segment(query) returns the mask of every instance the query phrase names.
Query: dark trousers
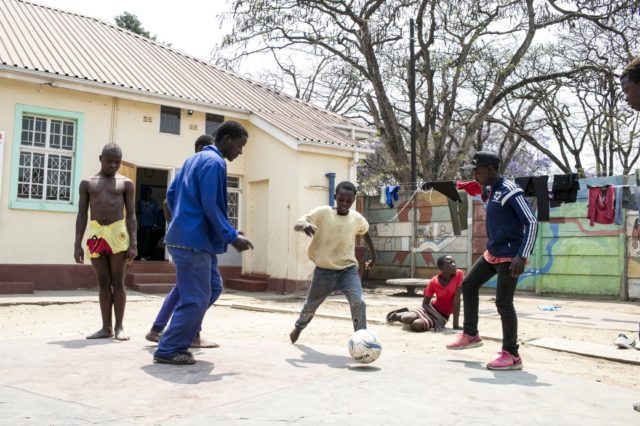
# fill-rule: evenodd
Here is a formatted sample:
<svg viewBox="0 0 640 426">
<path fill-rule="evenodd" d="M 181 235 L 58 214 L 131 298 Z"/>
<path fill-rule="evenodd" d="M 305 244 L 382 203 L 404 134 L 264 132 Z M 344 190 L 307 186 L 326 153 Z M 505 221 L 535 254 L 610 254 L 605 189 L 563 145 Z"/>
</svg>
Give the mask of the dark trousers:
<svg viewBox="0 0 640 426">
<path fill-rule="evenodd" d="M 151 246 L 152 246 L 152 235 L 153 227 L 149 226 L 140 226 L 138 230 L 138 253 L 140 257 L 150 258 L 153 253 Z"/>
<path fill-rule="evenodd" d="M 497 273 L 497 283 L 495 303 L 501 318 L 503 337 L 503 350 L 510 352 L 513 356 L 518 356 L 517 331 L 517 318 L 513 302 L 514 295 L 518 279 L 511 277 L 510 263 L 491 264 L 481 257 L 474 264 L 462 282 L 464 313 L 464 320 L 463 329 L 466 334 L 473 336 L 478 334 L 479 288 Z"/>
<path fill-rule="evenodd" d="M 448 204 L 451 218 L 452 222 L 452 226 L 453 234 L 457 236 L 461 235 L 461 230 L 468 230 L 468 221 L 467 217 L 468 213 L 468 200 L 467 193 L 463 191 L 458 191 L 461 202 L 454 201 L 450 198 L 448 198 Z"/>
</svg>

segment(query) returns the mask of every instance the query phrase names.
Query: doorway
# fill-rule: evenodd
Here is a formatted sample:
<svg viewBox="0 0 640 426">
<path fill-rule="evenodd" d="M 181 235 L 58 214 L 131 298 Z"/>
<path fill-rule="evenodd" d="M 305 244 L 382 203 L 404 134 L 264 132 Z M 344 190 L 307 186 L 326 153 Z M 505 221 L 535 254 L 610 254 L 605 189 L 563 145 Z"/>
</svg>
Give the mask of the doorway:
<svg viewBox="0 0 640 426">
<path fill-rule="evenodd" d="M 166 230 L 166 223 L 162 210 L 162 204 L 166 197 L 169 175 L 168 170 L 145 167 L 136 167 L 135 177 L 136 211 L 136 217 L 138 224 L 138 256 L 135 260 L 149 260 L 162 261 L 167 259 L 165 254 L 164 237 Z"/>
</svg>

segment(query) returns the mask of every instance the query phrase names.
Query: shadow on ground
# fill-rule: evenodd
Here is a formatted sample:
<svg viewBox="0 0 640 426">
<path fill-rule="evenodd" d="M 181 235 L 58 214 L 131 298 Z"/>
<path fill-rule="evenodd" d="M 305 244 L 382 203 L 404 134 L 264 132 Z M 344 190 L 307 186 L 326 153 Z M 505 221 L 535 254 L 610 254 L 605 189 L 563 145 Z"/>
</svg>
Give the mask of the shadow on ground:
<svg viewBox="0 0 640 426">
<path fill-rule="evenodd" d="M 241 374 L 235 372 L 212 374 L 216 364 L 206 361 L 199 361 L 192 365 L 151 364 L 141 367 L 142 371 L 158 379 L 178 384 L 198 384 L 208 382 L 214 382 L 219 381 L 228 376 L 235 376 Z"/>
<path fill-rule="evenodd" d="M 472 377 L 467 380 L 473 382 L 500 385 L 509 385 L 514 384 L 526 386 L 532 386 L 536 387 L 541 386 L 551 386 L 551 384 L 542 382 L 538 382 L 538 376 L 523 370 L 515 371 L 494 371 L 486 369 L 486 365 L 484 363 L 477 361 L 455 360 L 446 360 L 450 362 L 463 364 L 467 368 L 490 372 L 495 376 L 493 378 L 483 377 Z"/>
<path fill-rule="evenodd" d="M 104 339 L 78 339 L 62 341 L 58 341 L 48 342 L 48 344 L 57 345 L 61 346 L 67 349 L 80 349 L 88 347 L 108 344 L 115 343 L 117 344 L 126 343 L 126 341 L 120 341 L 113 338 L 108 338 Z"/>
<path fill-rule="evenodd" d="M 303 364 L 324 364 L 332 368 L 348 368 L 354 362 L 352 358 L 346 356 L 326 354 L 315 350 L 307 346 L 298 344 L 294 346 L 302 352 L 299 358 L 290 358 L 286 360 L 286 362 L 296 367 L 306 368 Z"/>
</svg>

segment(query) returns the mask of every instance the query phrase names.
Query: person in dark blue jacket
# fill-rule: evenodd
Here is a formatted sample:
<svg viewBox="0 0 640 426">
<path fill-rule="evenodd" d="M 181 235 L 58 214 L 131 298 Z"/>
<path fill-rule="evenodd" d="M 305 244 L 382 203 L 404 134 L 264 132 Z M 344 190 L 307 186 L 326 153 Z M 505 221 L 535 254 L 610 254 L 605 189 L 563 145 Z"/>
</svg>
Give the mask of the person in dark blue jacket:
<svg viewBox="0 0 640 426">
<path fill-rule="evenodd" d="M 227 177 L 225 160 L 232 161 L 241 155 L 249 134 L 242 125 L 234 121 L 224 121 L 217 130 L 214 145 L 207 146 L 200 152 L 188 158 L 172 182 L 167 192 L 167 204 L 172 216 L 165 238 L 165 242 L 176 266 L 177 284 L 180 300 L 169 326 L 162 336 L 154 356 L 154 362 L 173 364 L 195 364 L 194 359 L 188 349 L 199 331 L 201 323 L 211 300 L 213 283 L 221 280 L 216 255 L 226 252 L 229 243 L 239 251 L 244 251 L 254 246 L 232 226 L 227 215 Z"/>
<path fill-rule="evenodd" d="M 491 187 L 486 209 L 486 228 L 488 239 L 486 250 L 469 271 L 462 284 L 464 307 L 464 320 L 463 329 L 455 342 L 447 345 L 448 349 L 456 350 L 482 346 L 482 341 L 478 333 L 479 288 L 497 273 L 497 282 L 495 303 L 502 322 L 503 339 L 502 350 L 498 358 L 487 364 L 487 368 L 494 370 L 522 370 L 522 360 L 518 353 L 517 334 L 517 317 L 513 303 L 514 295 L 519 275 L 523 273 L 527 262 L 527 258 L 531 255 L 537 235 L 537 220 L 524 197 L 522 189 L 513 182 L 504 178 L 499 172 L 500 158 L 494 152 L 480 151 L 475 153 L 470 164 L 463 166 L 463 169 L 474 170 L 475 178 L 481 185 Z"/>
</svg>

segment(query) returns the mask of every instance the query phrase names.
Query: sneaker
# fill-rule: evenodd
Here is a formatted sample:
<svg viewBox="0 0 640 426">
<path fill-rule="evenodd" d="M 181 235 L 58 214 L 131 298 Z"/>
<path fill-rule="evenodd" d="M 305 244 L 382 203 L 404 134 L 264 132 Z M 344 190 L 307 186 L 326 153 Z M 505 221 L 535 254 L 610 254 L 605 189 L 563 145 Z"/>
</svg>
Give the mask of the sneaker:
<svg viewBox="0 0 640 426">
<path fill-rule="evenodd" d="M 145 335 L 145 339 L 151 342 L 153 342 L 158 343 L 161 337 L 161 333 L 152 329 Z"/>
<path fill-rule="evenodd" d="M 499 357 L 487 364 L 487 369 L 494 370 L 521 370 L 523 367 L 523 365 L 521 357 L 517 357 L 508 352 L 503 350 L 499 353 Z"/>
<path fill-rule="evenodd" d="M 447 349 L 454 350 L 459 350 L 473 348 L 478 347 L 484 345 L 479 335 L 471 336 L 463 332 L 460 332 L 456 341 L 452 343 L 447 345 Z"/>
<path fill-rule="evenodd" d="M 178 353 L 171 357 L 166 357 L 154 356 L 153 360 L 155 364 L 156 363 L 166 364 L 181 365 L 192 365 L 196 363 L 196 361 L 190 354 L 184 353 Z"/>
<path fill-rule="evenodd" d="M 615 344 L 619 347 L 617 348 L 626 349 L 632 349 L 636 348 L 636 341 L 627 337 L 626 335 L 621 333 L 621 335 L 620 333 L 615 341 Z"/>
</svg>

